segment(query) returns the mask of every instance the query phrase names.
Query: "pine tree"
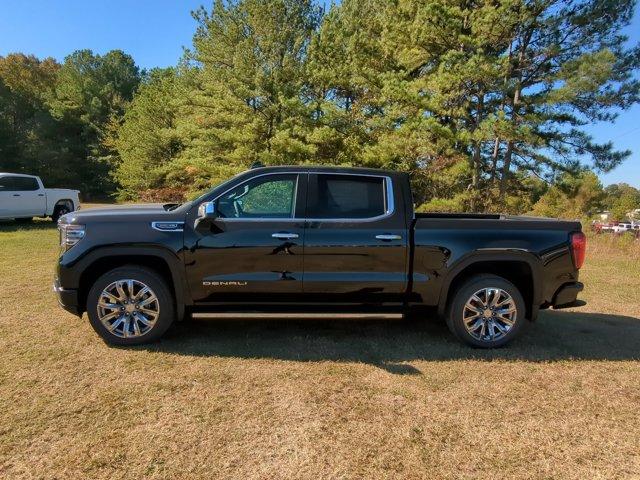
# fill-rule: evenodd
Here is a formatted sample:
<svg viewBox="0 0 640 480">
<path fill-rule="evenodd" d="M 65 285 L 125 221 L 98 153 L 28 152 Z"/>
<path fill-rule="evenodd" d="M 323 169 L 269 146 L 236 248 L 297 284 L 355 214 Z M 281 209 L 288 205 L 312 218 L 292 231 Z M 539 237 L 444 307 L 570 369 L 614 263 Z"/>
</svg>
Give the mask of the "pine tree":
<svg viewBox="0 0 640 480">
<path fill-rule="evenodd" d="M 120 50 L 111 51 L 102 56 L 93 54 L 90 50 L 79 50 L 66 57 L 57 74 L 54 93 L 49 102 L 50 112 L 64 127 L 65 148 L 73 151 L 73 163 L 64 165 L 68 172 L 82 172 L 82 182 L 78 186 L 87 197 L 93 196 L 104 197 L 114 191 L 114 186 L 110 172 L 117 159 L 117 152 L 110 146 L 112 142 L 110 138 L 113 123 L 119 123 L 140 82 L 140 73 L 132 58 Z"/>
<path fill-rule="evenodd" d="M 114 176 L 121 187 L 119 193 L 120 198 L 126 200 L 139 198 L 143 191 L 166 186 L 166 170 L 184 148 L 184 143 L 176 128 L 180 105 L 181 79 L 176 68 L 153 69 L 144 79 L 132 103 L 127 109 L 122 126 L 117 129 L 114 145 L 118 152 L 119 159 Z"/>
<path fill-rule="evenodd" d="M 188 148 L 187 156 L 193 152 L 196 159 L 206 154 L 212 161 L 247 167 L 256 160 L 267 164 L 300 162 L 313 155 L 314 149 L 305 138 L 311 110 L 304 97 L 306 52 L 311 36 L 320 20 L 320 10 L 309 0 L 244 0 L 227 2 L 216 0 L 210 13 L 201 8 L 194 15 L 198 22 L 192 58 L 201 69 L 187 102 L 190 109 L 188 115 L 193 127 L 192 136 L 198 138 Z"/>
<path fill-rule="evenodd" d="M 635 1 L 535 1 L 397 0 L 366 9 L 367 2 L 345 1 L 327 20 L 338 19 L 343 26 L 355 21 L 357 39 L 367 39 L 359 43 L 336 27 L 325 36 L 325 45 L 316 49 L 321 52 L 341 52 L 349 65 L 367 65 L 371 74 L 358 77 L 365 82 L 350 82 L 345 85 L 358 85 L 358 109 L 366 114 L 354 120 L 373 138 L 364 148 L 363 160 L 412 171 L 416 177 L 432 177 L 462 161 L 468 164 L 466 189 L 451 190 L 449 196 L 457 196 L 464 207 L 478 210 L 504 207 L 521 188 L 519 172 L 528 172 L 551 181 L 560 172 L 576 173 L 586 167 L 608 172 L 629 154 L 615 150 L 611 144 L 597 145 L 580 127 L 595 120 L 614 120 L 617 109 L 626 108 L 638 101 L 639 82 L 632 77 L 640 62 L 639 47 L 627 48 L 620 30 L 629 23 Z M 323 88 L 337 93 L 338 104 L 344 103 L 345 75 L 331 76 L 330 65 L 321 77 L 335 82 Z M 354 61 L 356 51 L 369 59 Z"/>
</svg>

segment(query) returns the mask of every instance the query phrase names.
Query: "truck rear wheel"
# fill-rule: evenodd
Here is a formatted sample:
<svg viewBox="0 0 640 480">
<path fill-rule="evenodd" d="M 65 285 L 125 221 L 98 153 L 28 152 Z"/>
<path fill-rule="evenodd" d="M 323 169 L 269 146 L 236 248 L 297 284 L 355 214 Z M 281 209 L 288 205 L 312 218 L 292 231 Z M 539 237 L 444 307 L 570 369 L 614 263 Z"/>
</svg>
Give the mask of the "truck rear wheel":
<svg viewBox="0 0 640 480">
<path fill-rule="evenodd" d="M 55 223 L 57 223 L 60 217 L 64 215 L 73 211 L 73 206 L 68 204 L 69 203 L 64 203 L 55 206 L 53 213 L 51 217 L 52 221 Z"/>
<path fill-rule="evenodd" d="M 134 345 L 152 342 L 160 338 L 171 325 L 175 317 L 175 304 L 166 282 L 154 271 L 143 267 L 133 266 L 123 266 L 110 271 L 100 277 L 93 285 L 88 295 L 87 310 L 91 325 L 106 343 L 114 345 Z"/>
<path fill-rule="evenodd" d="M 460 286 L 453 295 L 448 307 L 446 315 L 447 324 L 452 333 L 460 340 L 470 345 L 483 348 L 494 348 L 502 346 L 510 342 L 521 333 L 527 321 L 525 317 L 525 304 L 522 296 L 517 287 L 505 279 L 494 275 L 483 274 L 471 277 Z"/>
</svg>

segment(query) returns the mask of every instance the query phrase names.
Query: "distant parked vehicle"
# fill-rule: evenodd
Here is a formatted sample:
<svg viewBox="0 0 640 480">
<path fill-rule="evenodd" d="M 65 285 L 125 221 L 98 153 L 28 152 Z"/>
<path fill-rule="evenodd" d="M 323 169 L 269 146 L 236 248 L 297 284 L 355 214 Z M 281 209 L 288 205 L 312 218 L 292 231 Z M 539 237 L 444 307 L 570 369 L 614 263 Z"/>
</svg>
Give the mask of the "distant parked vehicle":
<svg viewBox="0 0 640 480">
<path fill-rule="evenodd" d="M 50 217 L 55 223 L 62 215 L 79 209 L 79 190 L 45 188 L 40 178 L 36 176 L 0 172 L 0 220 L 13 219 L 20 221 L 27 221 L 37 217 Z"/>
<path fill-rule="evenodd" d="M 632 230 L 632 226 L 631 223 L 619 223 L 613 227 L 613 232 L 619 234 L 627 232 Z"/>
</svg>

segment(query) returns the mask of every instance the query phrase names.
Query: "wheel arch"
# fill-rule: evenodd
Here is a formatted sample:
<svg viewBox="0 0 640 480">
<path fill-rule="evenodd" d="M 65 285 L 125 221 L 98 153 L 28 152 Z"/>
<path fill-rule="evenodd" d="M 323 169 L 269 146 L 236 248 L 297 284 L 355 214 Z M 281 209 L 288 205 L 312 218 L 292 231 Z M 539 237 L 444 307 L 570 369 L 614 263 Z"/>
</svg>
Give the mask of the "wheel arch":
<svg viewBox="0 0 640 480">
<path fill-rule="evenodd" d="M 70 206 L 72 211 L 75 211 L 75 207 L 76 207 L 74 200 L 69 198 L 64 198 L 66 199 L 61 199 L 57 200 L 53 207 L 55 212 L 55 208 L 66 204 Z"/>
<path fill-rule="evenodd" d="M 191 302 L 187 296 L 184 275 L 184 270 L 178 257 L 174 254 L 161 248 L 146 247 L 142 248 L 130 247 L 109 247 L 95 250 L 77 263 L 75 267 L 79 273 L 77 278 L 78 290 L 78 304 L 81 310 L 85 309 L 88 294 L 94 282 L 103 274 L 116 268 L 128 265 L 146 267 L 160 275 L 166 282 L 174 298 L 178 320 L 183 318 L 185 303 Z"/>
<path fill-rule="evenodd" d="M 458 287 L 464 283 L 470 277 L 481 274 L 492 274 L 503 278 L 514 284 L 520 291 L 524 299 L 526 307 L 526 317 L 531 320 L 535 320 L 537 316 L 541 302 L 542 289 L 541 284 L 541 266 L 539 260 L 529 252 L 487 252 L 481 253 L 475 251 L 472 255 L 460 261 L 452 268 L 442 284 L 438 305 L 438 314 L 443 317 L 449 300 Z"/>
</svg>

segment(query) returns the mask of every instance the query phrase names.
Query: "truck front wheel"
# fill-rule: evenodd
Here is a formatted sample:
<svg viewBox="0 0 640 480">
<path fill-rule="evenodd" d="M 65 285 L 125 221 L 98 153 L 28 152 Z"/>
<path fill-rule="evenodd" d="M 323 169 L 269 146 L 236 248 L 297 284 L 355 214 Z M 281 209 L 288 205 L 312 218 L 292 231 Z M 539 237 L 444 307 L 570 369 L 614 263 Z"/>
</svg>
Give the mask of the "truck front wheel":
<svg viewBox="0 0 640 480">
<path fill-rule="evenodd" d="M 518 336 L 522 331 L 527 321 L 525 317 L 525 304 L 522 296 L 517 287 L 505 279 L 494 275 L 483 274 L 471 277 L 462 284 L 454 293 L 446 313 L 447 324 L 452 333 L 460 340 L 470 345 L 483 348 L 493 348 L 503 346 Z"/>
<path fill-rule="evenodd" d="M 92 286 L 87 299 L 87 311 L 91 325 L 106 343 L 114 345 L 134 345 L 152 342 L 160 338 L 170 326 L 175 317 L 175 307 L 173 299 L 165 281 L 154 271 L 143 267 L 133 266 L 123 266 L 110 271 L 100 277 Z"/>
</svg>

